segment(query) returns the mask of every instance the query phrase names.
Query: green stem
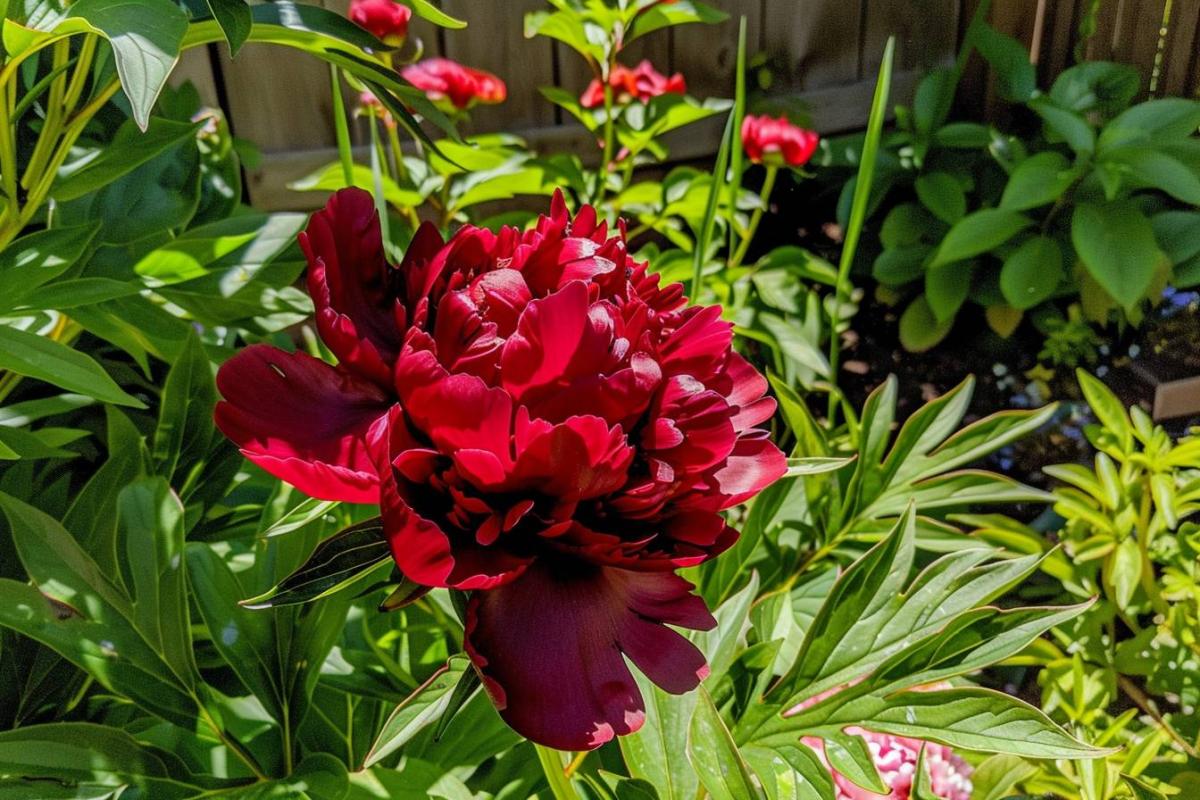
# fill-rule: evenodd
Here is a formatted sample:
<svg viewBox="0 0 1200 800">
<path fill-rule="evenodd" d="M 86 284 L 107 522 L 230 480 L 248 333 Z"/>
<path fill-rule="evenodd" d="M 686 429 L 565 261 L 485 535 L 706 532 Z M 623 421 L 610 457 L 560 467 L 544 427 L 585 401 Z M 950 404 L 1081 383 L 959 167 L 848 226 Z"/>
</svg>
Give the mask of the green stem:
<svg viewBox="0 0 1200 800">
<path fill-rule="evenodd" d="M 769 164 L 766 168 L 766 173 L 760 194 L 760 202 L 753 212 L 746 231 L 746 235 L 742 238 L 728 265 L 732 269 L 740 265 L 749 248 L 766 209 L 769 205 L 770 197 L 774 187 L 779 168 Z"/>
<path fill-rule="evenodd" d="M 28 189 L 41 178 L 46 161 L 50 156 L 62 130 L 62 120 L 69 110 L 64 107 L 64 101 L 67 89 L 65 72 L 61 72 L 51 85 L 46 104 L 46 115 L 36 143 L 21 180 L 22 187 Z M 69 59 L 70 45 L 69 40 L 63 39 L 54 43 L 52 68 L 57 69 L 66 64 Z"/>
<path fill-rule="evenodd" d="M 565 771 L 560 751 L 535 744 L 534 746 L 553 797 L 557 800 L 581 800 L 580 796 L 575 789 Z"/>
<path fill-rule="evenodd" d="M 11 223 L 0 230 L 0 250 L 7 246 L 26 224 L 30 222 L 48 195 L 59 169 L 65 161 L 71 149 L 91 119 L 109 100 L 120 88 L 120 81 L 114 78 L 88 105 L 84 107 L 68 125 L 64 132 L 57 151 L 51 158 L 38 182 L 28 194 L 25 205 L 15 223 Z"/>
<path fill-rule="evenodd" d="M 1154 565 L 1149 555 L 1151 518 L 1152 512 L 1150 477 L 1147 475 L 1143 480 L 1138 526 L 1138 544 L 1142 567 L 1140 571 L 1140 582 L 1150 601 L 1155 612 L 1166 618 L 1170 612 L 1170 607 L 1162 597 L 1154 571 Z"/>
<path fill-rule="evenodd" d="M 330 71 L 336 141 L 343 172 L 344 181 L 347 186 L 354 186 L 354 165 L 352 148 L 344 100 L 341 89 L 340 70 L 335 66 L 330 64 Z M 372 117 L 371 122 L 373 134 L 374 121 Z"/>
<path fill-rule="evenodd" d="M 68 113 L 73 110 L 81 98 L 84 88 L 87 84 L 97 46 L 98 36 L 89 35 L 84 37 L 71 80 L 64 99 L 64 106 L 68 109 Z"/>
<path fill-rule="evenodd" d="M 885 48 L 875 89 L 864 144 L 862 159 L 857 173 L 855 191 L 852 200 L 848 226 L 839 264 L 834 303 L 830 312 L 829 360 L 830 368 L 829 376 L 832 387 L 828 401 L 828 425 L 831 430 L 835 428 L 840 394 L 836 389 L 839 373 L 841 308 L 850 296 L 849 276 L 867 213 L 876 163 L 876 157 L 885 117 L 890 87 L 895 38 L 890 36 Z"/>
<path fill-rule="evenodd" d="M 612 88 L 609 82 L 604 80 L 604 103 L 605 113 L 604 136 L 602 162 L 597 173 L 597 184 L 594 201 L 596 205 L 602 202 L 607 186 L 607 176 L 615 145 L 613 110 L 613 99 Z"/>
<path fill-rule="evenodd" d="M 203 702 L 199 697 L 193 696 L 195 702 L 201 718 L 214 734 L 238 759 L 242 761 L 257 779 L 261 781 L 267 781 L 268 777 L 251 754 L 235 739 L 226 732 L 223 727 L 211 716 Z"/>
</svg>

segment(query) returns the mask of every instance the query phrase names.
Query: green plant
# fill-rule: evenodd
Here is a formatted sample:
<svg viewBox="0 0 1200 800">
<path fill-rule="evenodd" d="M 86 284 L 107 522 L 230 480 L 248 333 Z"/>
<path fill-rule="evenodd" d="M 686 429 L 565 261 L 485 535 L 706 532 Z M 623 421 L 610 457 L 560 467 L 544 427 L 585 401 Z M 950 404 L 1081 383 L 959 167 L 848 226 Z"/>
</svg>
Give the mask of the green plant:
<svg viewBox="0 0 1200 800">
<path fill-rule="evenodd" d="M 1124 747 L 1102 762 L 1041 764 L 1017 780 L 1028 792 L 1048 791 L 1065 797 L 1098 800 L 1167 796 L 1173 789 L 1187 792 L 1200 738 L 1194 712 L 1200 693 L 1194 665 L 1200 662 L 1200 592 L 1197 588 L 1200 529 L 1192 519 L 1200 509 L 1200 438 L 1188 434 L 1175 441 L 1137 406 L 1127 409 L 1102 382 L 1080 369 L 1077 378 L 1097 423 L 1084 429 L 1096 452 L 1093 466 L 1066 464 L 1044 468 L 1062 484 L 1054 489 L 1054 511 L 1063 519 L 1055 534 L 1061 549 L 1053 549 L 1041 534 L 1018 525 L 990 532 L 988 538 L 1018 550 L 1046 554 L 1041 569 L 1055 581 L 1049 591 L 1053 597 L 1100 598 L 1088 611 L 1028 652 L 1025 662 L 1038 667 L 1043 709 L 1091 740 Z"/>
<path fill-rule="evenodd" d="M 897 109 L 897 130 L 887 138 L 879 167 L 881 184 L 871 200 L 879 246 L 870 271 L 892 302 L 906 304 L 900 323 L 900 338 L 907 350 L 923 351 L 942 341 L 967 303 L 984 307 L 989 325 L 1003 337 L 1012 334 L 1025 316 L 1057 315 L 1059 304 L 1080 303 L 1087 321 L 1138 325 L 1148 304 L 1157 304 L 1164 286 L 1189 287 L 1200 281 L 1200 217 L 1193 208 L 1200 202 L 1200 164 L 1195 133 L 1200 122 L 1200 103 L 1180 97 L 1132 102 L 1139 91 L 1138 73 L 1128 66 L 1105 62 L 1084 62 L 1064 71 L 1047 91 L 1036 87 L 1034 68 L 1021 44 L 985 25 L 986 2 L 973 22 L 956 65 L 931 72 L 919 85 L 913 107 Z M 997 75 L 997 92 L 1032 124 L 1011 133 L 991 125 L 950 119 L 951 106 L 966 59 L 975 50 L 986 59 Z M 843 193 L 840 217 L 845 217 L 851 185 Z"/>
</svg>

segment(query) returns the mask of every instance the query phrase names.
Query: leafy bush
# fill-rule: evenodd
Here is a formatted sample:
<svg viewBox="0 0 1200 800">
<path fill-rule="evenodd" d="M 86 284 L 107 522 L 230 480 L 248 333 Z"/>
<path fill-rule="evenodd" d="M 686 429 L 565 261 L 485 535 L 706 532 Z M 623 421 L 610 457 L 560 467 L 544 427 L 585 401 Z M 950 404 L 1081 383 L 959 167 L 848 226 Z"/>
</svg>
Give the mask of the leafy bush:
<svg viewBox="0 0 1200 800">
<path fill-rule="evenodd" d="M 909 351 L 927 350 L 948 335 L 959 312 L 970 303 L 984 308 L 989 325 L 1002 336 L 1010 336 L 1026 317 L 1047 334 L 1060 328 L 1069 304 L 1080 303 L 1084 318 L 1095 324 L 1140 323 L 1147 306 L 1158 303 L 1165 287 L 1187 288 L 1200 284 L 1200 163 L 1196 155 L 1200 102 L 1182 98 L 1156 98 L 1133 104 L 1141 86 L 1134 68 L 1109 62 L 1084 62 L 1065 70 L 1045 92 L 1036 86 L 1034 69 L 1020 43 L 988 27 L 977 14 L 956 65 L 933 71 L 920 82 L 912 108 L 898 109 L 898 131 L 885 139 L 878 188 L 871 201 L 880 248 L 870 270 L 890 301 L 906 305 L 900 321 L 900 339 Z M 1014 105 L 1013 116 L 1032 123 L 1013 132 L 989 125 L 949 118 L 965 61 L 973 50 L 983 55 L 997 75 L 997 94 Z M 853 185 L 843 194 L 843 217 Z"/>
</svg>

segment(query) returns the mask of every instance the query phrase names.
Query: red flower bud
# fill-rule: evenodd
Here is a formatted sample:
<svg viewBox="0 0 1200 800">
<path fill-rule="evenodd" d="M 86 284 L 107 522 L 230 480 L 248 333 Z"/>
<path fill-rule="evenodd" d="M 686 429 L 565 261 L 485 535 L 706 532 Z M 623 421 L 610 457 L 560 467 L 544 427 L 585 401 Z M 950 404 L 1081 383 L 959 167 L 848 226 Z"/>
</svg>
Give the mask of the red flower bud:
<svg viewBox="0 0 1200 800">
<path fill-rule="evenodd" d="M 349 12 L 350 20 L 366 30 L 386 44 L 392 46 L 399 46 L 406 39 L 408 24 L 412 13 L 410 8 L 392 0 L 351 0 Z"/>
<path fill-rule="evenodd" d="M 776 119 L 765 115 L 761 116 L 746 115 L 742 127 L 742 138 L 745 152 L 753 162 L 795 167 L 803 166 L 812 156 L 819 142 L 819 137 L 815 132 L 793 125 L 783 115 Z"/>
</svg>

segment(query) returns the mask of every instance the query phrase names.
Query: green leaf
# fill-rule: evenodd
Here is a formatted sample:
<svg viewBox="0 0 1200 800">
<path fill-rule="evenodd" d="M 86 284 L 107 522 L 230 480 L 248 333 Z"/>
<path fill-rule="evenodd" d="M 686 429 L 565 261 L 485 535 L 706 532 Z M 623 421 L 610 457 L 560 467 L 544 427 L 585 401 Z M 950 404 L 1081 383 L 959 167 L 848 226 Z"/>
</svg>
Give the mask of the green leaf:
<svg viewBox="0 0 1200 800">
<path fill-rule="evenodd" d="M 300 179 L 289 184 L 288 188 L 295 191 L 313 191 L 328 193 L 346 187 L 344 172 L 340 163 L 331 163 Z M 415 189 L 401 187 L 389 175 L 380 175 L 384 199 L 394 208 L 401 210 L 418 207 L 424 202 L 424 195 Z M 374 190 L 374 177 L 369 167 L 356 163 L 353 168 L 354 185 L 369 192 Z M 445 151 L 447 143 L 443 142 L 439 146 Z"/>
<path fill-rule="evenodd" d="M 178 61 L 184 36 L 188 28 L 188 20 L 184 10 L 169 0 L 79 0 L 70 7 L 67 18 L 82 21 L 94 32 L 106 37 L 112 46 L 122 87 L 130 102 L 135 121 L 144 131 L 148 126 L 150 112 L 169 76 Z"/>
<path fill-rule="evenodd" d="M 1058 200 L 1077 178 L 1078 174 L 1063 155 L 1052 150 L 1034 155 L 1020 162 L 1010 176 L 1000 202 L 1000 207 L 1019 211 L 1038 207 Z"/>
<path fill-rule="evenodd" d="M 837 471 L 854 462 L 855 457 L 802 457 L 788 459 L 788 468 L 785 476 L 790 477 L 805 475 L 814 475 Z"/>
<path fill-rule="evenodd" d="M 1106 570 L 1106 577 L 1112 588 L 1113 594 L 1112 598 L 1119 608 L 1128 610 L 1141 578 L 1143 563 L 1142 556 L 1136 538 L 1129 537 L 1122 540 L 1112 552 Z"/>
<path fill-rule="evenodd" d="M 1137 93 L 1140 86 L 1140 77 L 1137 69 L 1129 65 L 1100 61 L 1088 61 L 1066 69 L 1056 78 L 1049 93 L 1050 99 L 1060 107 L 1079 112 L 1098 110 L 1109 116 L 1125 108 Z"/>
<path fill-rule="evenodd" d="M 280 660 L 288 655 L 279 651 L 275 640 L 273 612 L 258 612 L 239 608 L 236 599 L 245 596 L 240 580 L 211 548 L 204 544 L 192 542 L 186 547 L 186 560 L 195 603 L 211 634 L 212 644 L 241 680 L 245 687 L 261 701 L 275 720 L 284 720 L 291 712 L 288 695 L 279 678 L 284 672 Z"/>
<path fill-rule="evenodd" d="M 1000 287 L 1006 301 L 1014 308 L 1022 310 L 1029 309 L 1050 298 L 1064 277 L 1061 249 L 1056 241 L 1046 236 L 1036 235 L 1025 241 L 1005 259 L 1000 275 Z"/>
<path fill-rule="evenodd" d="M 59 523 L 35 508 L 0 493 L 0 507 L 8 519 L 20 560 L 36 586 L 0 579 L 0 623 L 42 643 L 92 675 L 101 686 L 126 697 L 150 713 L 189 729 L 196 725 L 194 697 L 173 670 L 134 627 L 135 609 L 130 599 Z"/>
<path fill-rule="evenodd" d="M 249 609 L 261 609 L 305 603 L 330 595 L 359 580 L 391 558 L 390 546 L 383 534 L 383 528 L 379 517 L 347 528 L 320 543 L 302 565 L 281 582 L 263 594 L 240 601 L 240 605 Z"/>
<path fill-rule="evenodd" d="M 927 259 L 933 248 L 925 243 L 907 246 L 886 248 L 878 255 L 872 266 L 872 276 L 881 283 L 892 286 L 902 286 L 923 276 Z"/>
<path fill-rule="evenodd" d="M 955 261 L 928 267 L 925 274 L 925 299 L 939 324 L 951 322 L 969 295 L 975 264 Z"/>
<path fill-rule="evenodd" d="M 999 208 L 985 208 L 969 214 L 954 225 L 946 235 L 935 254 L 930 267 L 966 260 L 979 254 L 989 252 L 1010 239 L 1017 233 L 1032 224 L 1031 220 L 1011 209 Z"/>
<path fill-rule="evenodd" d="M 152 455 L 158 472 L 170 480 L 180 466 L 189 467 L 205 458 L 210 452 L 214 433 L 213 412 L 217 398 L 211 365 L 195 332 L 191 330 L 182 353 L 168 372 L 160 400 L 159 418 L 153 437 Z"/>
<path fill-rule="evenodd" d="M 132 621 L 145 640 L 171 665 L 179 682 L 187 687 L 193 685 L 196 666 L 194 661 L 183 558 L 184 538 L 184 507 L 164 478 L 144 478 L 126 486 L 118 495 L 117 508 L 125 539 L 125 563 L 133 588 Z"/>
<path fill-rule="evenodd" d="M 138 282 L 117 280 L 96 277 L 61 280 L 34 290 L 20 302 L 21 307 L 39 310 L 63 310 L 102 303 L 111 300 L 130 296 L 143 290 L 144 286 Z"/>
<path fill-rule="evenodd" d="M 1160 212 L 1151 218 L 1151 223 L 1157 243 L 1174 265 L 1180 265 L 1200 254 L 1200 212 L 1190 211 L 1172 211 Z"/>
<path fill-rule="evenodd" d="M 700 780 L 688 759 L 688 735 L 697 701 L 697 694 L 673 695 L 667 694 L 639 672 L 635 676 L 645 704 L 645 718 L 642 728 L 635 733 L 618 738 L 621 752 L 632 776 L 646 781 L 656 787 L 662 800 L 694 800 L 700 787 Z"/>
<path fill-rule="evenodd" d="M 781 745 L 769 748 L 752 745 L 743 747 L 741 751 L 749 766 L 754 770 L 767 793 L 769 800 L 827 800 L 835 795 L 835 789 L 829 769 L 810 748 L 800 743 L 793 745 Z"/>
<path fill-rule="evenodd" d="M 700 687 L 697 691 L 697 701 L 688 735 L 688 755 L 699 778 L 712 800 L 750 800 L 763 797 L 752 778 L 750 772 L 725 724 L 705 689 Z"/>
<path fill-rule="evenodd" d="M 450 29 L 461 29 L 467 27 L 467 22 L 451 16 L 443 11 L 428 0 L 408 0 L 408 4 L 410 4 L 417 16 L 430 22 L 435 25 Z"/>
<path fill-rule="evenodd" d="M 1016 756 L 1006 755 L 993 755 L 977 766 L 971 777 L 974 792 L 973 797 L 977 800 L 1003 800 L 1009 796 L 1016 785 L 1037 773 L 1037 767 Z"/>
<path fill-rule="evenodd" d="M 980 688 L 958 688 L 936 691 L 907 691 L 885 697 L 861 695 L 847 702 L 831 698 L 786 719 L 795 732 L 773 735 L 769 741 L 788 741 L 800 731 L 808 735 L 827 736 L 851 725 L 857 725 L 876 732 L 935 742 L 947 746 L 983 752 L 1000 752 L 1040 759 L 1086 759 L 1102 757 L 1114 751 L 1089 746 L 1069 735 L 1039 710 L 1003 693 Z"/>
<path fill-rule="evenodd" d="M 1095 130 L 1086 118 L 1077 113 L 1059 107 L 1047 100 L 1038 97 L 1028 105 L 1041 117 L 1049 134 L 1048 139 L 1064 141 L 1077 154 L 1089 154 L 1096 149 L 1097 143 Z"/>
<path fill-rule="evenodd" d="M 672 3 L 657 3 L 649 5 L 634 17 L 629 33 L 625 38 L 625 44 L 647 34 L 663 28 L 684 24 L 695 23 L 715 24 L 727 20 L 730 16 L 724 12 L 696 0 L 678 0 Z"/>
<path fill-rule="evenodd" d="M 899 326 L 899 337 L 902 345 L 908 352 L 923 352 L 930 349 L 944 339 L 953 326 L 953 318 L 940 321 L 935 315 L 926 297 L 922 294 L 913 300 L 901 315 Z"/>
<path fill-rule="evenodd" d="M 832 769 L 846 778 L 859 787 L 873 793 L 884 794 L 889 793 L 889 788 L 882 781 L 874 764 L 874 760 L 865 740 L 860 736 L 847 734 L 841 731 L 832 733 L 824 741 L 824 753 Z"/>
<path fill-rule="evenodd" d="M 24 779 L 45 786 L 60 782 L 108 788 L 103 797 L 138 793 L 144 796 L 170 800 L 195 797 L 202 790 L 183 781 L 189 775 L 183 762 L 170 753 L 141 743 L 120 728 L 80 722 L 63 722 L 28 726 L 0 733 L 0 774 L 9 774 L 10 780 L 5 782 L 10 788 Z M 29 798 L 58 796 L 29 794 Z"/>
<path fill-rule="evenodd" d="M 1025 102 L 1033 96 L 1037 89 L 1036 71 L 1025 48 L 1019 41 L 984 24 L 971 26 L 972 40 L 979 52 L 995 71 L 999 93 L 1004 99 L 1015 102 Z"/>
<path fill-rule="evenodd" d="M 1163 254 L 1158 249 L 1150 223 L 1136 206 L 1128 202 L 1100 203 L 1087 202 L 1077 206 L 1072 217 L 1071 233 L 1074 246 L 1089 273 L 1113 300 L 1130 311 L 1148 294 Z"/>
<path fill-rule="evenodd" d="M 253 25 L 252 14 L 246 0 L 206 0 L 208 8 L 220 26 L 230 49 L 230 56 L 234 58 L 249 36 Z"/>
<path fill-rule="evenodd" d="M 916 515 L 911 506 L 889 535 L 849 568 L 838 579 L 807 632 L 798 658 L 775 691 L 786 692 L 788 708 L 869 673 L 889 658 L 944 627 L 953 617 L 996 598 L 1036 569 L 1037 557 L 1026 557 L 984 565 L 992 551 L 985 547 L 953 552 L 941 557 L 910 583 L 909 576 L 915 551 Z"/>
<path fill-rule="evenodd" d="M 145 408 L 142 402 L 123 391 L 91 357 L 48 338 L 0 324 L 0 369 L 44 381 L 64 389 L 91 397 L 101 401 L 138 408 Z"/>
<path fill-rule="evenodd" d="M 34 290 L 65 272 L 77 263 L 87 250 L 98 229 L 94 223 L 76 226 L 46 229 L 18 238 L 0 252 L 0 311 L 16 307 Z"/>
<path fill-rule="evenodd" d="M 922 204 L 939 219 L 951 226 L 966 214 L 966 198 L 962 184 L 958 179 L 946 172 L 931 172 L 918 177 L 915 182 L 915 190 Z"/>
<path fill-rule="evenodd" d="M 1127 179 L 1135 188 L 1146 188 L 1161 191 L 1176 199 L 1193 206 L 1200 205 L 1200 175 L 1178 159 L 1160 150 L 1149 147 L 1122 147 L 1105 152 L 1103 159 L 1105 163 L 1119 165 L 1127 171 Z"/>
<path fill-rule="evenodd" d="M 390 755 L 412 739 L 420 731 L 440 718 L 448 708 L 455 688 L 470 668 L 470 660 L 464 656 L 454 656 L 440 669 L 391 712 L 383 724 L 363 762 L 364 767 L 371 767 Z"/>
<path fill-rule="evenodd" d="M 1200 101 L 1173 97 L 1148 100 L 1124 111 L 1105 126 L 1099 138 L 1099 148 L 1103 151 L 1109 148 L 1132 143 L 1167 142 L 1193 136 L 1200 125 Z"/>
</svg>

